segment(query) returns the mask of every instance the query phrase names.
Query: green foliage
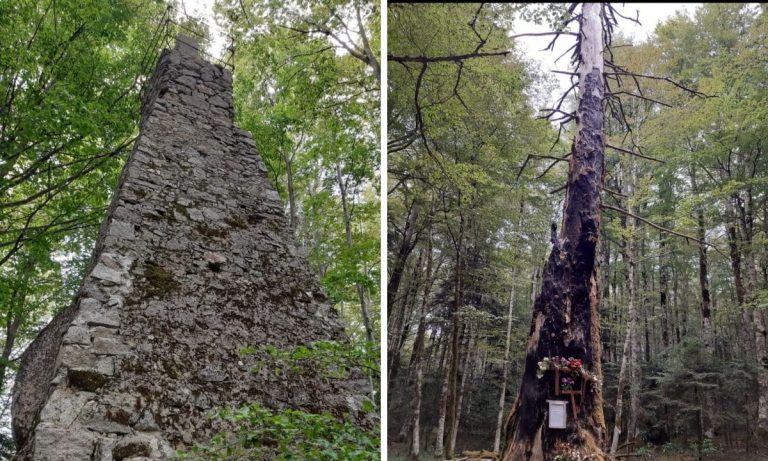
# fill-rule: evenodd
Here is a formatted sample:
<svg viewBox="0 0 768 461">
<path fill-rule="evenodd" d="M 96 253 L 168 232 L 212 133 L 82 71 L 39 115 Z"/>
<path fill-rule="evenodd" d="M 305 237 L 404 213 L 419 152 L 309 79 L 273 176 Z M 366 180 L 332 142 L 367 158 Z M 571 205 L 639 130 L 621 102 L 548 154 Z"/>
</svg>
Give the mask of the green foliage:
<svg viewBox="0 0 768 461">
<path fill-rule="evenodd" d="M 346 419 L 339 419 L 327 413 L 313 414 L 290 409 L 279 411 L 270 410 L 255 403 L 238 409 L 225 409 L 218 412 L 215 417 L 230 423 L 238 429 L 233 433 L 223 433 L 214 437 L 208 445 L 195 447 L 185 453 L 178 453 L 176 459 L 185 460 L 214 460 L 218 461 L 235 460 L 272 460 L 276 461 L 305 460 L 373 461 L 380 459 L 378 430 L 365 431 Z"/>
<path fill-rule="evenodd" d="M 0 389 L 7 393 L 20 352 L 54 314 L 69 304 L 79 285 L 114 186 L 137 131 L 140 87 L 152 70 L 151 63 L 142 66 L 143 58 L 158 53 L 150 39 L 166 7 L 161 1 L 145 0 L 59 0 L 42 2 L 0 1 L 0 167 L 0 299 L 4 353 L 0 365 Z"/>
<path fill-rule="evenodd" d="M 720 449 L 714 440 L 710 438 L 705 438 L 700 445 L 700 450 L 702 454 L 712 454 L 717 453 L 721 451 Z"/>
<path fill-rule="evenodd" d="M 675 442 L 666 442 L 662 447 L 662 453 L 669 454 L 675 454 L 682 453 L 686 451 L 684 447 L 679 444 Z"/>
<path fill-rule="evenodd" d="M 654 446 L 642 446 L 635 451 L 635 454 L 639 456 L 648 457 L 655 454 L 656 451 Z"/>
<path fill-rule="evenodd" d="M 325 377 L 333 379 L 346 379 L 352 369 L 363 370 L 378 382 L 378 375 L 380 368 L 379 352 L 375 343 L 370 343 L 360 347 L 354 346 L 348 343 L 333 341 L 315 341 L 307 345 L 299 345 L 287 350 L 266 344 L 255 347 L 242 348 L 241 354 L 259 358 L 253 371 L 257 372 L 265 368 L 276 374 L 281 375 L 286 373 L 295 374 L 302 374 L 313 371 L 322 373 Z"/>
<path fill-rule="evenodd" d="M 379 11 L 376 3 L 367 1 L 299 2 L 286 3 L 267 0 L 218 0 L 215 7 L 235 44 L 234 98 L 238 123 L 252 134 L 274 184 L 284 201 L 294 230 L 333 303 L 339 306 L 350 334 L 358 340 L 375 340 L 363 337 L 360 287 L 374 332 L 378 331 L 379 269 L 379 118 L 378 52 Z"/>
<path fill-rule="evenodd" d="M 207 444 L 195 446 L 188 452 L 179 453 L 177 459 L 204 460 L 302 460 L 306 459 L 376 461 L 380 458 L 378 425 L 371 429 L 363 429 L 352 422 L 348 417 L 338 418 L 328 413 L 314 414 L 292 409 L 272 410 L 263 407 L 256 402 L 237 409 L 228 408 L 218 411 L 213 417 L 232 424 L 232 429 L 217 435 Z M 328 341 L 316 341 L 308 345 L 302 345 L 287 349 L 269 345 L 242 348 L 241 354 L 258 358 L 253 372 L 257 373 L 263 369 L 280 376 L 319 373 L 329 379 L 347 379 L 354 370 L 363 370 L 376 385 L 373 395 L 362 403 L 362 412 L 367 413 L 378 412 L 378 388 L 380 364 L 378 349 L 369 344 L 364 347 L 355 347 L 347 343 Z"/>
</svg>

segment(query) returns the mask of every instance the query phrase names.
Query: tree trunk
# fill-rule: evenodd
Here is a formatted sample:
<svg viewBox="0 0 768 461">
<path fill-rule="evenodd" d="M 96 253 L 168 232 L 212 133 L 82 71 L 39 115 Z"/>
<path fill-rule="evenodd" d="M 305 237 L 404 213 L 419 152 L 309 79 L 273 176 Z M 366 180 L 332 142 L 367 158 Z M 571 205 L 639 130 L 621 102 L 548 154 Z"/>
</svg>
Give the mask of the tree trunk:
<svg viewBox="0 0 768 461">
<path fill-rule="evenodd" d="M 452 308 L 452 318 L 451 349 L 450 360 L 448 364 L 448 398 L 446 408 L 446 426 L 449 432 L 442 435 L 445 439 L 446 456 L 452 459 L 454 447 L 452 442 L 455 441 L 452 435 L 454 425 L 457 419 L 458 411 L 458 390 L 460 351 L 460 341 L 459 328 L 461 323 L 459 310 L 463 304 L 464 292 L 464 266 L 465 262 L 464 251 L 464 240 L 467 224 L 464 214 L 460 214 L 460 221 L 458 239 L 454 241 L 456 256 L 455 281 L 454 288 L 454 300 Z M 457 202 L 461 204 L 461 193 Z"/>
<path fill-rule="evenodd" d="M 493 451 L 498 453 L 500 449 L 500 443 L 503 424 L 503 416 L 506 397 L 506 391 L 508 375 L 508 364 L 510 349 L 510 344 L 512 324 L 513 311 L 515 292 L 513 287 L 510 291 L 510 296 L 508 312 L 508 318 L 506 336 L 504 357 L 503 361 L 502 382 L 500 392 L 498 413 L 497 416 L 497 425 L 495 434 Z"/>
<path fill-rule="evenodd" d="M 659 269 L 659 284 L 661 325 L 662 333 L 661 331 L 662 346 L 665 351 L 669 347 L 668 302 L 669 295 L 668 276 L 668 268 L 666 264 L 666 258 L 665 254 L 666 248 L 666 240 L 664 236 L 660 235 Z"/>
<path fill-rule="evenodd" d="M 615 411 L 615 418 L 612 442 L 611 443 L 610 454 L 615 455 L 617 451 L 620 437 L 622 430 L 623 404 L 623 395 L 626 384 L 626 373 L 631 337 L 629 328 L 625 336 L 618 383 Z"/>
<path fill-rule="evenodd" d="M 630 337 L 630 353 L 629 358 L 630 384 L 629 388 L 630 396 L 630 408 L 627 435 L 628 440 L 636 440 L 639 431 L 638 423 L 640 408 L 640 396 L 642 377 L 640 362 L 641 352 L 639 330 L 635 276 L 636 270 L 636 238 L 637 222 L 635 218 L 628 217 L 628 236 L 626 240 L 627 278 L 628 310 L 628 329 Z M 627 192 L 628 198 L 626 207 L 629 214 L 634 213 L 634 207 L 632 203 L 634 199 L 636 176 L 634 165 L 630 160 L 629 173 L 630 178 Z"/>
<path fill-rule="evenodd" d="M 288 191 L 289 207 L 289 219 L 290 225 L 294 232 L 296 231 L 298 221 L 295 196 L 295 191 L 292 166 L 293 162 L 293 155 L 282 154 L 286 170 L 287 187 Z"/>
<path fill-rule="evenodd" d="M 615 328 L 611 321 L 610 294 L 610 245 L 607 240 L 603 240 L 602 245 L 602 258 L 603 258 L 601 270 L 602 274 L 602 287 L 603 291 L 602 295 L 601 318 L 606 319 L 612 324 L 611 328 L 603 328 L 601 337 L 602 343 L 602 362 L 612 362 L 612 357 L 615 353 L 614 348 L 614 344 Z"/>
<path fill-rule="evenodd" d="M 443 367 L 443 375 L 439 405 L 439 411 L 438 422 L 436 430 L 435 457 L 439 459 L 443 459 L 444 453 L 444 438 L 447 410 L 450 367 L 446 363 Z M 450 358 L 451 351 L 446 342 L 444 349 L 445 362 L 452 360 Z"/>
<path fill-rule="evenodd" d="M 419 322 L 411 360 L 411 367 L 413 371 L 413 390 L 412 411 L 410 423 L 409 450 L 409 459 L 413 461 L 418 461 L 420 452 L 420 414 L 422 398 L 423 374 L 423 358 L 426 327 L 426 318 L 428 302 L 433 280 L 432 271 L 433 260 L 432 253 L 432 239 L 430 234 L 427 243 L 427 255 L 426 278 L 422 295 Z"/>
<path fill-rule="evenodd" d="M 461 377 L 457 395 L 455 415 L 452 426 L 450 429 L 448 448 L 448 452 L 452 457 L 455 450 L 458 431 L 461 415 L 462 406 L 466 390 L 466 384 L 471 378 L 471 366 L 473 359 L 473 352 L 476 338 L 471 325 L 467 325 L 467 333 L 466 350 L 464 355 L 464 359 L 460 365 L 460 371 Z"/>
<path fill-rule="evenodd" d="M 766 341 L 766 328 L 764 315 L 759 308 L 753 308 L 751 313 L 755 339 L 754 340 L 757 368 L 758 392 L 758 403 L 756 428 L 756 435 L 759 440 L 768 436 L 768 353 Z M 747 299 L 754 300 L 757 288 L 757 273 L 753 246 L 754 228 L 754 207 L 751 187 L 746 190 L 746 205 L 739 195 L 735 196 L 740 218 L 742 239 L 742 254 L 747 274 Z"/>
<path fill-rule="evenodd" d="M 708 269 L 707 248 L 705 242 L 706 237 L 705 226 L 704 211 L 702 206 L 696 206 L 697 230 L 697 237 L 701 243 L 699 243 L 699 277 L 701 297 L 700 307 L 700 311 L 702 318 L 702 332 L 703 344 L 706 352 L 710 359 L 714 357 L 714 340 L 710 306 L 711 302 L 708 277 Z M 710 392 L 705 392 L 705 399 L 707 403 L 705 412 L 701 411 L 700 425 L 701 423 L 703 433 L 709 438 L 713 438 L 715 434 L 712 414 L 714 403 Z M 698 187 L 696 177 L 696 170 L 693 166 L 691 169 L 691 182 L 694 193 L 698 192 Z"/>
<path fill-rule="evenodd" d="M 553 460 L 557 453 L 555 442 L 568 442 L 584 455 L 590 455 L 593 461 L 604 461 L 605 426 L 602 407 L 602 387 L 590 384 L 591 391 L 586 391 L 577 420 L 571 417 L 567 429 L 550 430 L 545 422 L 546 400 L 554 398 L 553 373 L 547 373 L 543 379 L 537 379 L 538 362 L 547 357 L 556 356 L 580 358 L 592 371 L 601 377 L 599 310 L 600 297 L 599 254 L 601 192 L 603 187 L 604 160 L 603 107 L 603 31 L 601 21 L 601 4 L 585 3 L 582 8 L 580 37 L 579 96 L 576 133 L 572 148 L 560 239 L 553 234 L 553 248 L 544 269 L 542 290 L 535 303 L 520 392 L 509 418 L 507 426 L 507 446 L 502 457 L 503 461 Z"/>
<path fill-rule="evenodd" d="M 5 380 L 7 372 L 7 368 L 9 364 L 19 327 L 22 321 L 22 316 L 21 314 L 26 294 L 21 296 L 22 299 L 18 302 L 16 298 L 19 291 L 16 287 L 9 298 L 9 303 L 5 322 L 6 326 L 5 339 L 2 354 L 0 358 L 0 393 L 5 393 Z"/>
<path fill-rule="evenodd" d="M 350 249 L 353 245 L 351 229 L 351 215 L 347 201 L 347 185 L 343 178 L 340 165 L 336 164 L 336 169 L 338 184 L 340 189 L 345 228 L 346 244 Z M 356 283 L 356 288 L 361 308 L 361 313 L 366 335 L 366 339 L 369 343 L 373 343 L 374 337 L 373 329 L 368 310 L 368 305 L 365 293 L 365 289 L 360 283 Z"/>
<path fill-rule="evenodd" d="M 764 315 L 760 309 L 757 308 L 753 310 L 753 319 L 755 327 L 756 347 L 756 351 L 758 358 L 757 366 L 758 370 L 758 392 L 759 396 L 758 403 L 758 414 L 756 430 L 756 434 L 759 440 L 764 440 L 768 439 L 768 354 L 766 354 L 766 327 Z"/>
<path fill-rule="evenodd" d="M 403 237 L 395 257 L 395 261 L 392 265 L 392 271 L 387 286 L 387 300 L 388 318 L 392 315 L 396 303 L 398 291 L 406 265 L 407 260 L 417 243 L 419 234 L 416 229 L 416 221 L 418 217 L 420 208 L 416 201 L 409 207 L 405 225 L 403 229 Z"/>
<path fill-rule="evenodd" d="M 401 357 L 401 351 L 410 330 L 411 318 L 414 312 L 416 301 L 418 297 L 419 281 L 418 275 L 421 274 L 421 269 L 425 251 L 423 249 L 419 254 L 413 271 L 414 275 L 410 278 L 399 310 L 395 320 L 389 330 L 387 350 L 388 376 L 388 382 L 390 386 L 398 375 L 400 367 Z"/>
<path fill-rule="evenodd" d="M 0 394 L 5 393 L 5 381 L 11 357 L 19 329 L 24 319 L 24 307 L 26 303 L 28 292 L 28 287 L 30 272 L 32 268 L 30 260 L 26 260 L 25 267 L 23 274 L 18 281 L 19 282 L 13 289 L 8 299 L 8 305 L 5 322 L 6 327 L 5 338 L 2 355 L 0 359 Z"/>
</svg>

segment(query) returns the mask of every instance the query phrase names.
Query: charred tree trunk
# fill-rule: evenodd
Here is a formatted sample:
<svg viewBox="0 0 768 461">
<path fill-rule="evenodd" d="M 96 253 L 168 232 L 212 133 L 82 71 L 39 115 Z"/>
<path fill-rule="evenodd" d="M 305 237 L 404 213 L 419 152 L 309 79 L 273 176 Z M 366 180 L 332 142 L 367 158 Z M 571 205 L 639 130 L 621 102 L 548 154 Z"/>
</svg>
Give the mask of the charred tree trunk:
<svg viewBox="0 0 768 461">
<path fill-rule="evenodd" d="M 604 88 L 603 75 L 603 30 L 601 22 L 601 4 L 585 3 L 582 8 L 580 34 L 579 95 L 576 135 L 572 146 L 561 233 L 559 238 L 553 234 L 553 248 L 544 269 L 542 290 L 535 302 L 520 392 L 509 418 L 507 426 L 507 446 L 502 457 L 503 461 L 553 460 L 556 455 L 555 443 L 566 442 L 594 461 L 604 460 L 605 429 L 601 386 L 595 386 L 585 393 L 578 418 L 570 418 L 567 429 L 549 429 L 545 421 L 546 400 L 554 397 L 553 373 L 547 373 L 543 379 L 537 378 L 538 362 L 547 357 L 555 356 L 579 358 L 598 375 L 602 377 L 600 344 L 599 309 L 600 300 L 599 253 L 601 192 L 603 187 L 604 160 L 603 107 Z"/>
</svg>

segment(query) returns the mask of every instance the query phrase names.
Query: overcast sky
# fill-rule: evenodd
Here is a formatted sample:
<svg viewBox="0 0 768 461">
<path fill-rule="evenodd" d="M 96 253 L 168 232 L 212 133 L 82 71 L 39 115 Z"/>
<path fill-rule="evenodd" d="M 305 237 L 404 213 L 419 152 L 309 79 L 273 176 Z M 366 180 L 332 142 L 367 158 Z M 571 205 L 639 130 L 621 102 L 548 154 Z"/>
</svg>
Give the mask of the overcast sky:
<svg viewBox="0 0 768 461">
<path fill-rule="evenodd" d="M 616 5 L 617 10 L 626 16 L 634 17 L 639 10 L 640 26 L 627 21 L 622 21 L 620 28 L 623 33 L 642 40 L 648 37 L 653 31 L 658 23 L 673 15 L 676 11 L 681 10 L 690 15 L 702 3 L 627 3 Z M 224 41 L 220 30 L 213 19 L 213 6 L 214 0 L 180 0 L 180 7 L 189 15 L 205 19 L 211 29 L 214 41 L 213 52 L 214 56 L 223 47 Z M 547 44 L 550 38 L 544 37 L 521 39 L 522 45 L 532 57 L 545 64 L 550 62 L 565 50 L 569 45 L 562 48 L 559 53 L 539 53 Z M 513 33 L 545 31 L 546 27 L 523 21 L 518 21 L 516 29 Z"/>
<path fill-rule="evenodd" d="M 614 5 L 621 14 L 630 17 L 635 17 L 638 11 L 641 25 L 637 25 L 629 21 L 621 20 L 619 27 L 622 33 L 638 40 L 645 40 L 653 31 L 658 23 L 662 22 L 679 10 L 691 15 L 702 3 L 627 3 Z M 550 42 L 551 37 L 528 37 L 519 39 L 520 44 L 526 55 L 530 57 L 540 64 L 542 70 L 568 70 L 568 58 L 563 58 L 557 63 L 552 62 L 558 57 L 573 43 L 567 36 L 559 39 L 555 51 L 551 52 L 540 51 Z M 180 6 L 187 15 L 203 18 L 208 24 L 212 33 L 212 48 L 209 53 L 216 57 L 221 57 L 221 52 L 226 44 L 221 31 L 213 19 L 213 6 L 214 0 L 180 0 Z M 526 21 L 518 20 L 515 24 L 515 29 L 510 34 L 547 31 L 547 25 L 540 26 Z M 555 75 L 563 92 L 568 86 L 568 77 L 561 75 Z"/>
<path fill-rule="evenodd" d="M 649 37 L 659 23 L 674 15 L 676 11 L 681 11 L 691 16 L 702 3 L 626 3 L 622 5 L 618 3 L 614 5 L 618 12 L 625 16 L 635 18 L 639 12 L 640 25 L 619 18 L 619 24 L 617 28 L 623 34 L 630 37 L 635 41 L 643 41 Z M 562 58 L 557 63 L 553 62 L 573 44 L 573 38 L 561 36 L 556 43 L 555 51 L 543 51 L 553 37 L 522 37 L 518 39 L 518 43 L 526 55 L 538 62 L 542 70 L 547 71 L 555 70 L 568 71 L 570 54 Z M 509 32 L 513 34 L 535 32 L 544 32 L 549 30 L 546 25 L 539 25 L 518 19 L 515 23 L 515 29 Z M 570 85 L 568 76 L 561 74 L 553 74 L 558 82 L 560 88 L 551 95 L 550 102 L 554 102 Z"/>
</svg>

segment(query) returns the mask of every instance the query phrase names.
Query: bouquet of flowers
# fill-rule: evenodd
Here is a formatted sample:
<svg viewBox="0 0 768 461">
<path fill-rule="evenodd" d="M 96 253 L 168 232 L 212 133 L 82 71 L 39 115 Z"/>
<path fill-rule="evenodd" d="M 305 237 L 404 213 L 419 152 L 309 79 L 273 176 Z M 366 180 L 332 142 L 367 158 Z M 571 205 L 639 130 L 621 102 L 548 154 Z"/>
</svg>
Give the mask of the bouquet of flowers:
<svg viewBox="0 0 768 461">
<path fill-rule="evenodd" d="M 552 357 L 544 357 L 538 364 L 537 376 L 540 380 L 548 370 L 559 370 L 566 375 L 561 378 L 561 388 L 564 390 L 572 390 L 575 383 L 575 378 L 582 378 L 593 382 L 598 385 L 600 384 L 599 378 L 584 367 L 582 359 L 579 359 L 571 357 L 567 358 L 556 356 Z"/>
</svg>

